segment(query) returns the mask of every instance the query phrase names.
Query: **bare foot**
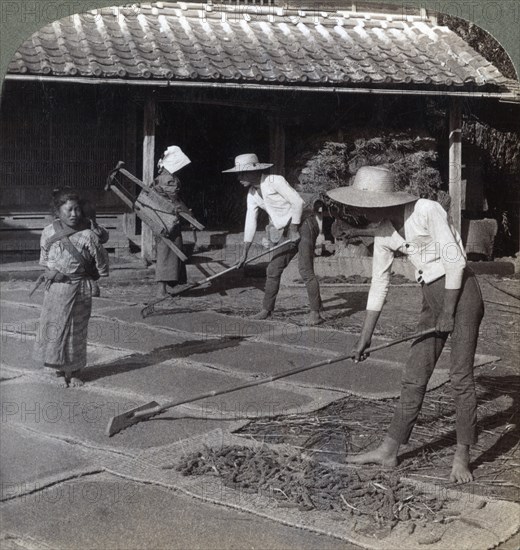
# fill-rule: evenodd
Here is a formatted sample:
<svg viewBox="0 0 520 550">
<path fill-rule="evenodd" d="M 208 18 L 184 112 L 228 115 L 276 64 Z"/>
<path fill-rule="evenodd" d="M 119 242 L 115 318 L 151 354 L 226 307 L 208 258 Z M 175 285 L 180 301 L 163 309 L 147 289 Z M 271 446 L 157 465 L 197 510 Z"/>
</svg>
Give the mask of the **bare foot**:
<svg viewBox="0 0 520 550">
<path fill-rule="evenodd" d="M 324 322 L 323 318 L 318 311 L 311 311 L 308 317 L 306 325 L 311 326 L 315 326 L 320 324 Z"/>
<path fill-rule="evenodd" d="M 388 437 L 386 437 L 381 444 L 381 445 L 372 451 L 355 455 L 347 455 L 346 460 L 347 463 L 362 464 L 378 464 L 388 468 L 395 468 L 397 465 L 397 454 L 399 447 L 399 443 Z"/>
<path fill-rule="evenodd" d="M 467 483 L 473 480 L 473 476 L 469 468 L 470 457 L 468 445 L 458 445 L 454 456 L 451 474 L 450 475 L 450 481 L 458 484 Z"/>
<path fill-rule="evenodd" d="M 64 376 L 62 376 L 54 379 L 54 383 L 59 387 L 63 388 L 67 388 L 68 386 L 67 380 L 66 380 Z"/>
<path fill-rule="evenodd" d="M 52 371 L 46 368 L 46 379 L 59 387 L 63 387 L 64 388 L 68 387 L 67 381 L 65 377 L 65 373 L 60 370 L 56 370 Z"/>
<path fill-rule="evenodd" d="M 272 312 L 271 312 L 264 309 L 252 317 L 253 319 L 258 320 L 264 320 L 269 318 L 272 316 Z"/>
<path fill-rule="evenodd" d="M 84 383 L 81 379 L 80 377 L 81 373 L 81 369 L 68 373 L 66 376 L 66 379 L 68 383 L 69 387 L 79 387 L 84 385 Z"/>
</svg>

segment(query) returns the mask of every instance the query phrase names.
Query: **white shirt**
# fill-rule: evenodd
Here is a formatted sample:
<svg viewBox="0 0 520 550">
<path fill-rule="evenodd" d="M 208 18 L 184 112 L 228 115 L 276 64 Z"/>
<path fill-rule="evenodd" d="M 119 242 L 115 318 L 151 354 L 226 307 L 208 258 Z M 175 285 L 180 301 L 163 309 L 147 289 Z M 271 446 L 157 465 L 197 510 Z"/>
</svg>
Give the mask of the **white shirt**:
<svg viewBox="0 0 520 550">
<path fill-rule="evenodd" d="M 277 229 L 285 228 L 289 223 L 300 224 L 303 210 L 304 201 L 299 195 L 281 175 L 262 175 L 260 186 L 261 195 L 255 187 L 250 187 L 247 197 L 247 211 L 244 230 L 244 242 L 252 242 L 256 231 L 257 225 L 258 209 L 261 208 L 266 211 L 270 219 L 271 224 Z"/>
<path fill-rule="evenodd" d="M 426 199 L 420 199 L 414 203 L 407 204 L 405 208 L 404 239 L 388 220 L 384 220 L 376 230 L 371 284 L 367 305 L 368 310 L 378 311 L 382 309 L 388 290 L 394 254 L 399 251 L 408 257 L 414 266 L 416 280 L 421 283 L 430 283 L 445 275 L 445 289 L 461 289 L 463 272 L 466 265 L 466 257 L 461 238 L 449 221 L 447 213 L 439 203 Z"/>
</svg>

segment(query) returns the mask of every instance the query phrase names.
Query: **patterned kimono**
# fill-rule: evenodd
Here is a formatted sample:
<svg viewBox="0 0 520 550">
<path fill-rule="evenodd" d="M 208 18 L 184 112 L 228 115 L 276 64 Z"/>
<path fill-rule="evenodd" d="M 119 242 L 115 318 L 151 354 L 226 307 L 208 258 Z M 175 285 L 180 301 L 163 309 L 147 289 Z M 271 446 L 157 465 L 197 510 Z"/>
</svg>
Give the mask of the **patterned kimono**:
<svg viewBox="0 0 520 550">
<path fill-rule="evenodd" d="M 91 291 L 92 287 L 92 279 L 77 260 L 65 247 L 62 241 L 48 242 L 55 233 L 55 228 L 52 224 L 43 229 L 40 243 L 41 247 L 40 264 L 46 268 L 56 270 L 67 276 L 65 282 L 53 282 L 45 292 L 40 321 L 34 352 L 35 360 L 48 367 L 70 374 L 86 366 L 87 333 L 92 303 Z M 85 259 L 86 263 L 96 267 L 100 277 L 108 277 L 108 255 L 100 243 L 97 235 L 90 229 L 85 229 L 75 233 L 68 238 Z"/>
</svg>

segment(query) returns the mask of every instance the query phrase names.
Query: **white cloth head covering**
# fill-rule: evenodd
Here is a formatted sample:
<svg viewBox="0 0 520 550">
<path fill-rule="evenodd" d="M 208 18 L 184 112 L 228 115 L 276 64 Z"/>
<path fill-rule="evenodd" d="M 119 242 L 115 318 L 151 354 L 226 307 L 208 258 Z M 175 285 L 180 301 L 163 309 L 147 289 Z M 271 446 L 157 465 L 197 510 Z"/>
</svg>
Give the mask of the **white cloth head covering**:
<svg viewBox="0 0 520 550">
<path fill-rule="evenodd" d="M 176 146 L 170 146 L 164 151 L 163 155 L 158 164 L 159 167 L 162 167 L 172 174 L 178 171 L 185 166 L 191 162 L 189 158 L 184 154 L 180 147 Z"/>
</svg>

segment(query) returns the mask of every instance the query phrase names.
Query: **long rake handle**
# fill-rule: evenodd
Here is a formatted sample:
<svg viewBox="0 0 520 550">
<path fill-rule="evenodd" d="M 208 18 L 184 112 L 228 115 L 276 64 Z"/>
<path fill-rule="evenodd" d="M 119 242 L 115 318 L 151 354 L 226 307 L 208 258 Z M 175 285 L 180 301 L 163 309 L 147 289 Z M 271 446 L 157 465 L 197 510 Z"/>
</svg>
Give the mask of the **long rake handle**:
<svg viewBox="0 0 520 550">
<path fill-rule="evenodd" d="M 210 397 L 213 397 L 264 384 L 302 372 L 349 359 L 353 359 L 356 355 L 350 354 L 326 360 L 310 365 L 293 369 L 259 380 L 251 381 L 235 387 L 218 391 L 215 390 L 195 397 L 179 401 L 167 403 L 167 404 L 143 411 L 135 412 L 132 417 L 134 419 L 157 414 L 180 405 L 197 401 Z M 425 336 L 435 332 L 435 328 L 431 328 L 396 340 L 367 349 L 364 353 L 369 353 L 381 350 L 398 344 L 407 341 Z"/>
<path fill-rule="evenodd" d="M 253 257 L 246 260 L 245 264 L 249 264 L 257 259 L 266 255 L 286 245 L 291 243 L 293 241 L 287 240 L 269 249 L 264 251 Z M 239 263 L 234 264 L 234 265 L 207 278 L 197 282 L 193 284 L 198 286 L 206 283 L 225 274 L 234 270 L 238 267 Z"/>
<path fill-rule="evenodd" d="M 168 299 L 179 295 L 192 289 L 207 283 L 228 273 L 237 269 L 239 264 L 237 263 L 232 266 L 213 275 L 199 281 L 197 281 L 189 285 L 185 286 L 179 291 L 163 298 L 156 300 L 144 307 L 141 311 L 142 316 L 146 317 L 154 311 L 154 306 Z M 273 252 L 286 245 L 291 243 L 293 241 L 287 240 L 246 260 L 245 264 L 248 264 L 261 257 Z"/>
</svg>

